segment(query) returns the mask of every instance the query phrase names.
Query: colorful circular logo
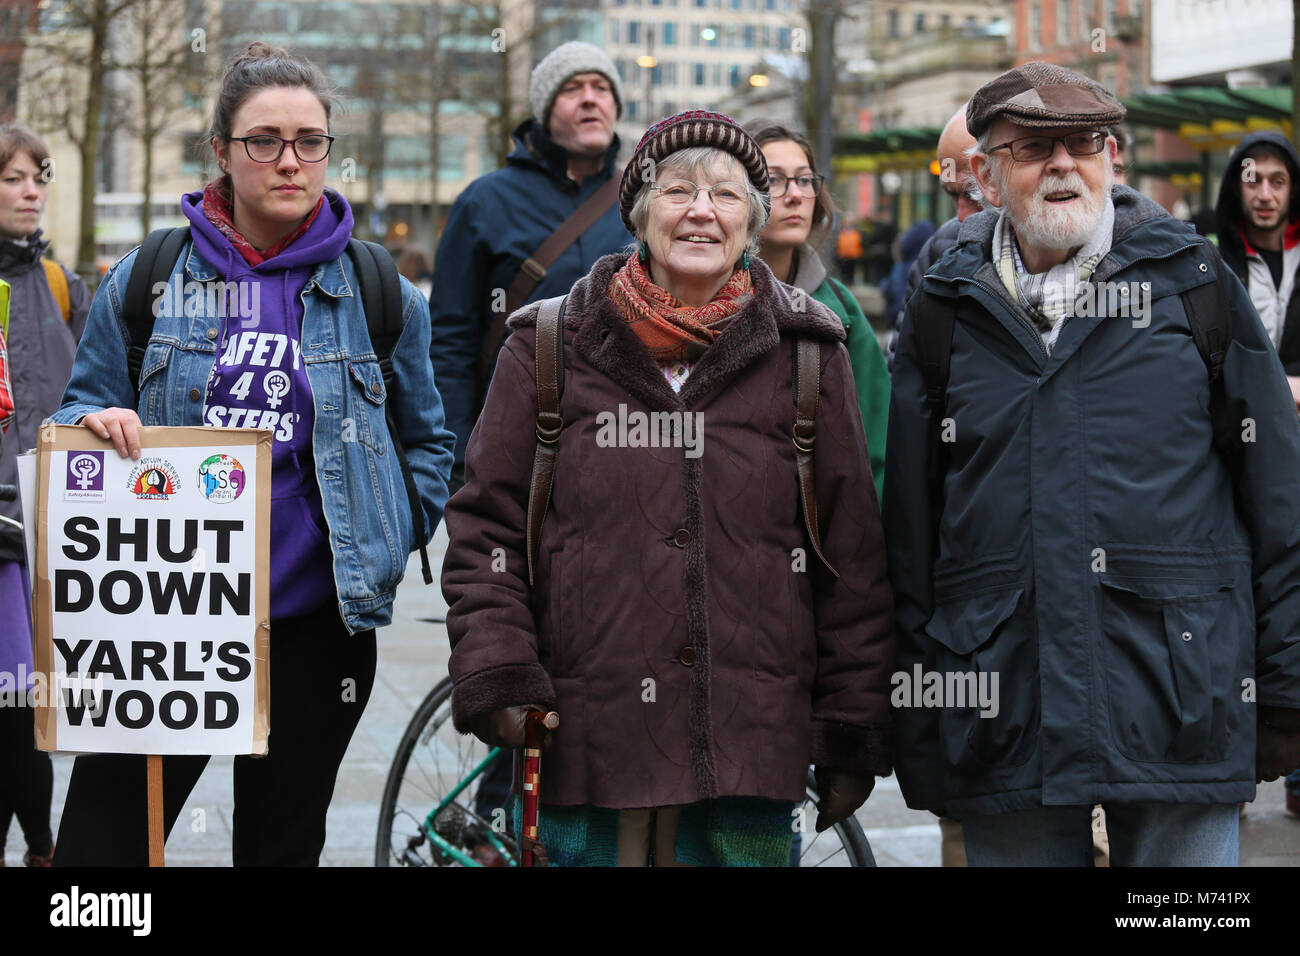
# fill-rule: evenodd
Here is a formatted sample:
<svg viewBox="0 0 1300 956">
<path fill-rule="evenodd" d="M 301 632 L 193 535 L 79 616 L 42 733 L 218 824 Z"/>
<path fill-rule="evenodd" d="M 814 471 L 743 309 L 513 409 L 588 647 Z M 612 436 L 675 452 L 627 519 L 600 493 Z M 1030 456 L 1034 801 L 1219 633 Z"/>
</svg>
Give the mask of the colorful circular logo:
<svg viewBox="0 0 1300 956">
<path fill-rule="evenodd" d="M 207 457 L 198 468 L 199 486 L 205 498 L 212 502 L 222 503 L 231 502 L 238 498 L 244 489 L 246 482 L 246 475 L 242 465 L 232 456 L 225 454 L 218 454 Z"/>
<path fill-rule="evenodd" d="M 128 480 L 128 488 L 139 500 L 166 500 L 179 491 L 181 485 L 178 474 L 171 462 L 160 457 L 148 457 L 140 460 L 133 469 Z"/>
</svg>

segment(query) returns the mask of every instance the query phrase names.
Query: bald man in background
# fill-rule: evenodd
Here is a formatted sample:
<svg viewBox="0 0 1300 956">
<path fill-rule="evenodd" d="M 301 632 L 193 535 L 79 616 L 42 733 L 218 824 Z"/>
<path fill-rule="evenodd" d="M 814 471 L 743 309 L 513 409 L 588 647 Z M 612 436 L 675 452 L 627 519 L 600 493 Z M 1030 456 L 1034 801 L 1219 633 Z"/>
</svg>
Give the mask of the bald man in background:
<svg viewBox="0 0 1300 956">
<path fill-rule="evenodd" d="M 976 142 L 966 129 L 965 120 L 966 107 L 964 103 L 950 118 L 940 135 L 936 151 L 940 169 L 941 188 L 953 201 L 956 208 L 956 215 L 944 223 L 926 243 L 908 274 L 903 301 L 904 307 L 926 272 L 950 248 L 956 244 L 960 223 L 982 208 L 975 197 L 977 190 L 970 168 L 967 151 Z M 893 319 L 895 329 L 902 320 L 903 308 Z"/>
</svg>

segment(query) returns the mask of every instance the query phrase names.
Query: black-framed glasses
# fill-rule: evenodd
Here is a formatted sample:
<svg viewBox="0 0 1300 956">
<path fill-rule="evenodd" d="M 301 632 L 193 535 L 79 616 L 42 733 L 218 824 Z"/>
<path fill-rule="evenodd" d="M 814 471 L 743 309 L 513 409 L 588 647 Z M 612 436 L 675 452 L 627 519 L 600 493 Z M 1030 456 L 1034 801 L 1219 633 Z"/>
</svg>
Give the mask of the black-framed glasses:
<svg viewBox="0 0 1300 956">
<path fill-rule="evenodd" d="M 270 163 L 279 160 L 286 146 L 291 146 L 300 162 L 311 163 L 320 162 L 328 156 L 335 137 L 327 134 L 308 134 L 292 139 L 285 139 L 269 134 L 256 134 L 244 137 L 230 137 L 230 141 L 243 143 L 250 160 L 260 163 Z"/>
<path fill-rule="evenodd" d="M 1014 161 L 1019 162 L 1033 162 L 1047 159 L 1052 155 L 1058 142 L 1063 143 L 1070 155 L 1079 157 L 1095 155 L 1104 150 L 1107 134 L 1104 130 L 1084 130 L 1057 137 L 1040 135 L 1023 137 L 994 146 L 988 151 L 991 153 L 1005 148 L 1009 150 Z"/>
<path fill-rule="evenodd" d="M 770 194 L 772 198 L 778 198 L 786 194 L 791 184 L 795 185 L 801 194 L 815 197 L 820 194 L 825 178 L 818 174 L 809 174 L 796 177 L 787 177 L 780 175 L 773 174 L 769 176 Z"/>
<path fill-rule="evenodd" d="M 701 186 L 686 180 L 671 180 L 659 185 L 653 185 L 648 188 L 658 191 L 663 201 L 672 207 L 686 207 L 694 204 L 696 198 L 701 190 L 708 192 L 715 207 L 719 209 L 735 209 L 745 202 L 747 198 L 744 185 L 738 182 L 724 181 L 708 186 Z"/>
</svg>

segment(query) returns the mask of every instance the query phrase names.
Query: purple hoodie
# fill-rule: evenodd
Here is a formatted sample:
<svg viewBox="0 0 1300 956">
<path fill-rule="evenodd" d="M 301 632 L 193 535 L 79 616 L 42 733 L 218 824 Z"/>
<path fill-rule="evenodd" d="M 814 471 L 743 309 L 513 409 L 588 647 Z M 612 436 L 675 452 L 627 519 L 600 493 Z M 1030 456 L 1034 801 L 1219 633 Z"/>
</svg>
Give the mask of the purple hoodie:
<svg viewBox="0 0 1300 956">
<path fill-rule="evenodd" d="M 203 422 L 215 427 L 259 427 L 273 430 L 270 589 L 273 619 L 305 614 L 336 598 L 332 556 L 312 452 L 314 405 L 300 345 L 304 309 L 300 294 L 317 265 L 343 255 L 354 223 L 350 207 L 336 191 L 325 189 L 326 203 L 308 230 L 279 255 L 252 267 L 202 212 L 202 191 L 185 195 L 181 202 L 197 249 L 226 282 L 240 282 L 237 313 L 222 317 L 216 364 L 207 387 Z"/>
</svg>

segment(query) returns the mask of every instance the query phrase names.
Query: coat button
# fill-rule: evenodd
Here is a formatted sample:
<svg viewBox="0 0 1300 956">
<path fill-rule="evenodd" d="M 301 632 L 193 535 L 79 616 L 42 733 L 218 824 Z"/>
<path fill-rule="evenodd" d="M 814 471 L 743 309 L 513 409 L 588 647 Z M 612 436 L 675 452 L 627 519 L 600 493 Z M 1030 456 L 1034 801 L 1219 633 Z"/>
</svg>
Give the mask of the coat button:
<svg viewBox="0 0 1300 956">
<path fill-rule="evenodd" d="M 381 390 L 381 386 L 379 382 L 372 382 L 370 389 L 372 393 L 376 395 L 380 394 Z"/>
<path fill-rule="evenodd" d="M 1191 632 L 1186 631 L 1182 633 L 1182 639 L 1186 642 L 1190 642 L 1193 638 Z"/>
<path fill-rule="evenodd" d="M 667 539 L 667 542 L 680 548 L 685 548 L 690 540 L 690 533 L 685 529 L 678 529 L 671 537 Z"/>
<path fill-rule="evenodd" d="M 693 666 L 696 661 L 696 653 L 694 647 L 686 644 L 679 652 L 678 659 L 680 663 L 687 667 Z"/>
<path fill-rule="evenodd" d="M 205 333 L 207 340 L 215 340 L 219 335 L 218 329 L 209 327 Z"/>
<path fill-rule="evenodd" d="M 189 390 L 189 397 L 191 401 L 196 402 L 200 400 L 202 392 L 196 387 Z"/>
</svg>

